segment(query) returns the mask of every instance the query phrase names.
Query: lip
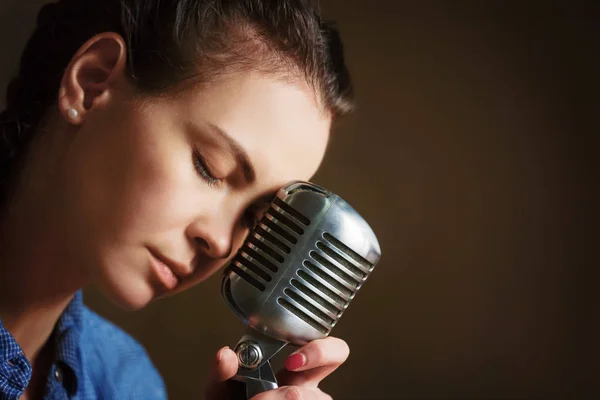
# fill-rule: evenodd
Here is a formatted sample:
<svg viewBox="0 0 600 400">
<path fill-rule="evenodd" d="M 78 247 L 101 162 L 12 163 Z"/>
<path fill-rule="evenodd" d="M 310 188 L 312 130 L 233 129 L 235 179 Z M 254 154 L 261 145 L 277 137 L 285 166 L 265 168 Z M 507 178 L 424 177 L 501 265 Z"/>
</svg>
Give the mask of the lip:
<svg viewBox="0 0 600 400">
<path fill-rule="evenodd" d="M 150 263 L 157 277 L 160 284 L 163 288 L 163 290 L 158 290 L 161 292 L 168 291 L 172 290 L 179 285 L 179 280 L 170 267 L 155 256 L 151 253 Z"/>
<path fill-rule="evenodd" d="M 149 247 L 149 250 L 153 257 L 163 264 L 167 266 L 176 276 L 179 280 L 183 280 L 193 274 L 193 271 L 185 265 L 181 263 L 174 261 Z"/>
</svg>

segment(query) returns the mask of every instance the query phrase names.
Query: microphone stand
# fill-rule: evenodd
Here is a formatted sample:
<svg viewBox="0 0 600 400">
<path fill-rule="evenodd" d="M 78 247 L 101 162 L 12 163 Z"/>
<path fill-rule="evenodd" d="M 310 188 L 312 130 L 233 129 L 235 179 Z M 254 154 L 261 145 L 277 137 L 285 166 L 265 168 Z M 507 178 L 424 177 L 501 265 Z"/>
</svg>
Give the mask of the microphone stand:
<svg viewBox="0 0 600 400">
<path fill-rule="evenodd" d="M 231 379 L 242 383 L 245 385 L 236 385 L 235 391 L 237 391 L 238 398 L 248 399 L 262 392 L 278 388 L 278 383 L 271 366 L 270 359 L 289 343 L 287 342 L 274 339 L 258 331 L 251 327 L 248 327 L 245 333 L 236 345 L 234 350 L 238 357 L 238 362 L 239 366 L 237 375 Z M 246 393 L 238 393 L 243 390 Z"/>
</svg>

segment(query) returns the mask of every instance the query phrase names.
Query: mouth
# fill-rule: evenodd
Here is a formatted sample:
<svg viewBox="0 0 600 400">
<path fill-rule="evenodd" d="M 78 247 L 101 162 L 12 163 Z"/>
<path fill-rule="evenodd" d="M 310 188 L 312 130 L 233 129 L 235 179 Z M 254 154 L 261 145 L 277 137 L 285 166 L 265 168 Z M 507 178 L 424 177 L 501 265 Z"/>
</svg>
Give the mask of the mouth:
<svg viewBox="0 0 600 400">
<path fill-rule="evenodd" d="M 173 290 L 179 283 L 179 279 L 169 267 L 169 266 L 156 257 L 155 255 L 151 253 L 151 265 L 158 278 L 158 282 L 162 285 L 161 292 L 165 290 L 168 291 Z"/>
<path fill-rule="evenodd" d="M 186 267 L 165 257 L 158 252 L 151 249 L 148 249 L 151 255 L 151 265 L 156 274 L 161 285 L 165 289 L 169 291 L 174 289 L 188 276 L 193 272 L 187 270 Z"/>
</svg>

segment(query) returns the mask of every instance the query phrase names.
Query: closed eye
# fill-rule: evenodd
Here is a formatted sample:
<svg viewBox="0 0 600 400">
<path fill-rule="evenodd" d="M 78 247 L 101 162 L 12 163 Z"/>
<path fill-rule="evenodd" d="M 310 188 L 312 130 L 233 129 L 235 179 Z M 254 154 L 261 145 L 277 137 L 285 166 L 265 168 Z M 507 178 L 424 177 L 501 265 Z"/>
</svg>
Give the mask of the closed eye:
<svg viewBox="0 0 600 400">
<path fill-rule="evenodd" d="M 193 164 L 196 171 L 201 178 L 206 181 L 209 186 L 215 186 L 219 184 L 221 180 L 217 178 L 211 173 L 199 151 L 194 147 L 192 155 Z"/>
</svg>

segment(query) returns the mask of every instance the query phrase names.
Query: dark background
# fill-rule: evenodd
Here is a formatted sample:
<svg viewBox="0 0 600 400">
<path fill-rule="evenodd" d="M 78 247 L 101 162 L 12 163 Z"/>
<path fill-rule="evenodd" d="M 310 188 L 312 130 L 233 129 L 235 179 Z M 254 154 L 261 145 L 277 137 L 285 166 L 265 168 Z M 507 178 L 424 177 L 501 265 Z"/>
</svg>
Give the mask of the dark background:
<svg viewBox="0 0 600 400">
<path fill-rule="evenodd" d="M 596 159 L 600 147 L 598 137 L 600 22 L 597 2 L 450 1 L 320 1 L 326 16 L 338 20 L 360 105 L 357 112 L 337 125 L 329 154 L 315 181 L 343 196 L 369 221 L 380 239 L 383 259 L 333 332 L 348 341 L 353 351 L 347 363 L 323 383 L 323 388 L 338 399 L 525 398 L 583 398 L 598 394 L 598 330 L 593 268 L 598 266 L 598 229 L 595 220 L 593 191 L 598 182 Z M 132 314 L 115 308 L 94 292 L 85 293 L 88 305 L 124 328 L 144 344 L 165 379 L 172 399 L 200 399 L 209 361 L 221 345 L 234 345 L 244 329 L 219 297 L 220 275 L 191 290 Z M 41 1 L 2 1 L 0 8 L 0 87 L 6 88 Z"/>
</svg>

